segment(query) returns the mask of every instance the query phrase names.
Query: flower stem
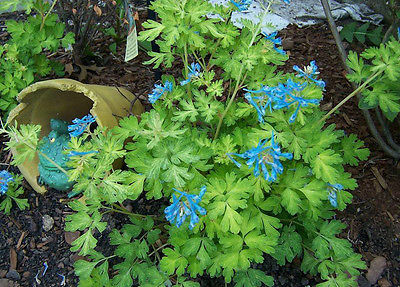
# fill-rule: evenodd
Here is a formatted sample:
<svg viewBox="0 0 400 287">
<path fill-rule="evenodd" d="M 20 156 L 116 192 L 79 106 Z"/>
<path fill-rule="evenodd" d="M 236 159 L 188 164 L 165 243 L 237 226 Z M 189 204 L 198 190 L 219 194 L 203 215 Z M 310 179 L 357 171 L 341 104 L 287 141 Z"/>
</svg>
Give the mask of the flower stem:
<svg viewBox="0 0 400 287">
<path fill-rule="evenodd" d="M 184 49 L 184 62 L 186 78 L 187 79 L 189 74 L 188 65 L 189 67 L 188 60 L 188 54 L 187 49 L 187 45 L 185 42 Z M 186 85 L 187 91 L 188 94 L 190 99 L 191 99 L 191 91 L 189 85 Z"/>
<path fill-rule="evenodd" d="M 231 106 L 237 94 L 239 85 L 240 79 L 243 69 L 243 64 L 240 69 L 239 75 L 237 79 L 236 85 L 233 93 L 227 106 L 220 117 L 215 135 L 213 140 L 215 141 L 219 134 L 222 124 L 223 120 Z"/>
<path fill-rule="evenodd" d="M 241 80 L 243 83 L 245 79 L 241 79 L 242 74 L 243 70 L 243 66 L 242 64 L 236 81 L 236 85 L 233 93 L 229 101 L 227 106 L 220 117 L 215 135 L 213 140 L 215 141 L 219 134 L 223 121 L 223 120 L 231 106 L 237 94 L 240 84 Z M 256 28 L 248 47 L 249 48 L 253 45 L 257 36 L 260 32 L 262 24 L 262 19 L 263 19 L 260 15 L 260 20 Z M 273 2 L 274 1 L 270 1 L 268 6 L 265 10 L 265 13 L 261 15 L 263 15 L 267 14 Z"/>
<path fill-rule="evenodd" d="M 320 123 L 324 121 L 333 113 L 337 110 L 350 99 L 366 88 L 368 84 L 372 82 L 374 80 L 384 72 L 383 68 L 382 70 L 376 72 L 372 75 L 360 86 L 350 94 L 338 104 L 327 113 L 318 123 Z"/>
<path fill-rule="evenodd" d="M 53 2 L 49 10 L 43 18 L 42 16 L 42 22 L 40 28 L 40 32 L 43 29 L 45 22 L 47 18 L 54 8 L 57 2 L 57 0 L 53 0 Z"/>
<path fill-rule="evenodd" d="M 127 215 L 141 218 L 146 217 L 145 215 L 137 214 L 130 212 L 126 210 L 123 210 L 119 208 L 115 208 L 109 207 L 103 205 L 103 208 L 110 210 L 111 212 L 115 212 Z M 114 205 L 116 204 L 114 204 L 112 205 L 115 207 L 118 207 Z"/>
</svg>

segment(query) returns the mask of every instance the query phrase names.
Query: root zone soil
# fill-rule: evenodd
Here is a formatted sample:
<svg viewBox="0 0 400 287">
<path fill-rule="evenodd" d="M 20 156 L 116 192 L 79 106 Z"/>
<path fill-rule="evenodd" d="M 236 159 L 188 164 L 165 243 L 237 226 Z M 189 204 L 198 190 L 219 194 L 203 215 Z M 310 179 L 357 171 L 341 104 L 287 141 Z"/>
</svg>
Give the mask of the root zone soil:
<svg viewBox="0 0 400 287">
<path fill-rule="evenodd" d="M 381 276 L 386 279 L 394 286 L 400 286 L 400 195 L 399 164 L 384 154 L 370 135 L 363 117 L 354 100 L 349 102 L 336 114 L 329 121 L 349 133 L 354 133 L 365 142 L 371 153 L 369 160 L 361 163 L 358 167 L 348 167 L 348 171 L 357 179 L 359 186 L 353 193 L 353 203 L 343 212 L 336 216 L 349 226 L 341 236 L 350 240 L 355 250 L 362 254 L 368 266 L 374 257 L 383 256 L 387 261 L 387 267 Z M 80 258 L 77 254 L 69 252 L 69 243 L 74 235 L 64 232 L 65 217 L 72 212 L 65 203 L 66 194 L 52 191 L 44 195 L 38 195 L 25 183 L 26 194 L 30 204 L 30 209 L 22 212 L 14 209 L 9 217 L 0 213 L 0 278 L 10 277 L 15 279 L 16 286 L 60 286 L 62 275 L 66 277 L 66 286 L 78 286 L 78 281 L 73 271 L 73 263 Z M 301 29 L 291 26 L 281 32 L 284 46 L 290 55 L 290 59 L 282 69 L 290 72 L 293 65 L 305 66 L 312 60 L 316 60 L 321 72 L 321 77 L 327 84 L 322 107 L 327 110 L 334 106 L 353 90 L 345 77 L 333 38 L 325 24 Z M 101 52 L 101 56 L 86 64 L 105 68 L 99 69 L 87 69 L 86 75 L 82 75 L 79 67 L 73 65 L 69 77 L 76 79 L 81 78 L 82 82 L 125 87 L 134 93 L 150 108 L 146 99 L 154 84 L 153 72 L 150 67 L 141 64 L 146 58 L 144 51 L 135 59 L 128 63 L 123 62 L 123 46 L 115 56 L 106 51 Z M 254 266 L 275 277 L 275 286 L 314 286 L 318 280 L 300 272 L 300 260 L 295 259 L 293 263 L 279 267 L 268 256 L 264 263 Z M 213 279 L 204 276 L 197 279 L 202 286 L 224 286 L 223 280 Z M 54 219 L 54 227 L 46 233 L 42 227 L 42 215 L 48 215 Z M 110 216 L 107 220 L 109 224 L 108 229 L 120 224 L 122 219 L 117 216 Z M 9 163 L 10 159 L 3 146 L 0 159 L 3 164 Z M 99 39 L 94 45 L 93 50 L 100 50 L 107 46 Z M 102 235 L 99 239 L 99 248 L 104 249 L 108 239 Z M 158 203 L 150 203 L 148 208 L 159 209 Z M 11 266 L 19 273 L 7 274 Z M 44 276 L 44 261 L 49 267 Z M 371 286 L 364 285 L 365 280 L 360 280 L 360 286 Z M 63 58 L 66 64 L 70 64 L 67 58 Z"/>
</svg>

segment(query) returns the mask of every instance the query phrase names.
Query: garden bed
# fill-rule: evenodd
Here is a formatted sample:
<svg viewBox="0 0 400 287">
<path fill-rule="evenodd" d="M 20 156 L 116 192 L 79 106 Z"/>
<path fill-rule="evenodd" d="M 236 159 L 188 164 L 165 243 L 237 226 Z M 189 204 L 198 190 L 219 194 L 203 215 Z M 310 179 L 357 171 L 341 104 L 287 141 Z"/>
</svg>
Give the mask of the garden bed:
<svg viewBox="0 0 400 287">
<path fill-rule="evenodd" d="M 369 132 L 361 113 L 353 100 L 349 102 L 329 120 L 348 133 L 354 133 L 365 142 L 371 153 L 368 161 L 362 163 L 357 167 L 348 167 L 348 171 L 356 178 L 359 186 L 353 193 L 353 202 L 338 216 L 349 226 L 341 236 L 350 240 L 355 250 L 362 255 L 368 266 L 375 257 L 382 256 L 387 259 L 387 267 L 381 275 L 394 286 L 400 286 L 400 183 L 398 179 L 400 169 L 398 164 L 381 152 Z M 65 216 L 72 213 L 67 204 L 67 195 L 60 192 L 51 191 L 42 196 L 34 192 L 25 184 L 26 195 L 30 204 L 30 209 L 25 211 L 13 210 L 10 216 L 0 215 L 0 278 L 12 278 L 22 286 L 60 286 L 61 278 L 58 274 L 66 276 L 66 286 L 77 286 L 78 280 L 74 273 L 72 264 L 80 257 L 69 250 L 70 244 L 75 235 L 64 231 Z M 322 107 L 327 111 L 352 91 L 352 87 L 346 79 L 334 41 L 326 24 L 300 29 L 292 25 L 280 32 L 284 49 L 290 53 L 290 57 L 283 69 L 289 72 L 295 64 L 301 66 L 306 65 L 312 60 L 316 60 L 321 72 L 321 77 L 327 84 Z M 153 72 L 150 67 L 140 64 L 148 58 L 143 51 L 138 57 L 128 63 L 123 63 L 123 49 L 119 47 L 117 57 L 100 50 L 106 46 L 100 39 L 94 42 L 100 52 L 91 62 L 85 63 L 86 71 L 82 73 L 82 67 L 76 66 L 63 54 L 55 55 L 67 65 L 67 76 L 85 83 L 125 87 L 140 97 L 147 110 L 151 107 L 147 101 L 147 94 L 151 92 L 154 82 Z M 281 267 L 272 260 L 267 259 L 264 263 L 254 266 L 275 278 L 275 286 L 313 286 L 317 281 L 309 275 L 304 275 L 300 270 L 300 260 L 294 260 L 292 264 Z M 206 277 L 199 277 L 200 286 L 223 286 L 223 280 L 217 280 Z M 47 233 L 43 230 L 42 219 L 45 214 L 54 219 L 54 225 Z M 109 229 L 122 224 L 120 216 L 109 216 L 107 220 Z M 146 210 L 160 210 L 159 202 L 155 201 L 140 207 Z M 1 164 L 10 164 L 10 154 L 5 151 L 2 145 Z M 108 239 L 106 230 L 98 242 L 100 249 L 104 248 Z M 360 286 L 369 286 L 363 275 L 360 279 Z M 44 261 L 48 264 L 49 268 L 43 277 Z M 18 273 L 7 273 L 10 267 L 16 269 Z M 382 279 L 378 286 L 387 286 Z M 36 274 L 40 283 L 35 278 Z"/>
</svg>

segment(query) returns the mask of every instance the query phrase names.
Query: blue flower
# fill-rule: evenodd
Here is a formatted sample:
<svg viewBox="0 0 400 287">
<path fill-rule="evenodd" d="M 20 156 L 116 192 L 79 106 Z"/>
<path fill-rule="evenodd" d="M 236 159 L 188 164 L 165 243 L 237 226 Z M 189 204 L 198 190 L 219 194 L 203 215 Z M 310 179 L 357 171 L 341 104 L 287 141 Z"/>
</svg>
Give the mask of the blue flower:
<svg viewBox="0 0 400 287">
<path fill-rule="evenodd" d="M 276 181 L 278 174 L 282 174 L 284 169 L 282 164 L 279 159 L 282 157 L 289 159 L 293 159 L 293 155 L 290 153 L 282 153 L 279 146 L 274 139 L 274 134 L 272 131 L 271 144 L 266 146 L 267 140 L 266 138 L 263 142 L 261 139 L 257 146 L 241 154 L 235 153 L 230 153 L 226 155 L 232 160 L 234 164 L 240 168 L 241 164 L 234 159 L 233 159 L 232 155 L 239 157 L 243 159 L 247 159 L 246 163 L 250 169 L 254 166 L 253 172 L 255 177 L 258 177 L 262 172 L 265 180 L 272 181 L 272 182 Z M 270 166 L 269 171 L 267 166 Z"/>
<path fill-rule="evenodd" d="M 267 40 L 271 41 L 274 45 L 274 50 L 283 55 L 286 55 L 286 52 L 282 49 L 276 47 L 276 45 L 282 45 L 282 42 L 280 37 L 276 38 L 276 37 L 278 33 L 277 31 L 274 32 L 270 34 L 267 34 L 263 32 L 262 34 L 264 35 Z"/>
<path fill-rule="evenodd" d="M 4 170 L 3 170 L 1 171 L 0 172 L 0 195 L 1 195 L 5 194 L 8 190 L 8 183 L 10 182 L 14 182 L 14 178 L 13 177 L 8 171 Z"/>
<path fill-rule="evenodd" d="M 61 283 L 60 284 L 61 286 L 65 286 L 65 283 L 66 279 L 64 275 L 57 273 L 57 274 L 61 279 Z"/>
<path fill-rule="evenodd" d="M 85 152 L 71 151 L 68 155 L 68 157 L 78 156 L 82 156 L 95 153 L 98 153 L 98 151 L 89 151 Z"/>
<path fill-rule="evenodd" d="M 201 68 L 200 64 L 196 63 L 192 63 L 190 67 L 188 67 L 189 70 L 188 77 L 187 79 L 180 82 L 181 87 L 182 86 L 187 84 L 191 81 L 193 77 L 199 77 L 201 74 Z"/>
<path fill-rule="evenodd" d="M 173 86 L 172 82 L 171 82 L 167 80 L 164 85 L 164 86 L 157 84 L 155 84 L 155 88 L 153 89 L 151 94 L 147 95 L 149 96 L 149 102 L 152 104 L 154 104 L 166 91 L 171 92 L 172 92 Z"/>
<path fill-rule="evenodd" d="M 273 105 L 281 101 L 282 101 L 282 95 L 276 87 L 271 87 L 262 85 L 259 90 L 251 90 L 243 89 L 249 93 L 245 93 L 245 98 L 256 110 L 258 115 L 258 119 L 260 123 L 264 123 L 264 118 L 267 107 L 272 113 Z M 250 93 L 260 94 L 260 93 L 264 94 L 260 96 L 254 96 Z"/>
<path fill-rule="evenodd" d="M 297 104 L 296 110 L 291 116 L 289 120 L 290 123 L 293 123 L 295 120 L 301 107 L 306 107 L 311 104 L 319 105 L 320 99 L 305 99 L 295 94 L 302 91 L 307 85 L 307 83 L 301 84 L 297 83 L 290 79 L 288 79 L 286 85 L 280 84 L 278 85 L 277 89 L 279 89 L 280 93 L 285 96 L 285 99 L 278 102 L 274 105 L 273 109 L 278 109 L 287 108 L 293 104 Z"/>
<path fill-rule="evenodd" d="M 290 0 L 281 0 L 286 4 L 290 4 Z"/>
<path fill-rule="evenodd" d="M 299 73 L 297 76 L 298 77 L 302 77 L 310 80 L 316 84 L 318 86 L 323 89 L 325 88 L 325 82 L 322 80 L 317 80 L 316 78 L 319 73 L 318 68 L 315 61 L 311 61 L 309 66 L 304 67 L 304 70 L 300 69 L 297 65 L 293 66 L 293 69 Z"/>
<path fill-rule="evenodd" d="M 341 192 L 339 191 L 343 190 L 343 186 L 340 184 L 335 184 L 333 185 L 328 183 L 328 189 L 327 187 L 328 194 L 328 198 L 332 206 L 336 208 L 338 206 L 337 199 L 337 192 Z"/>
<path fill-rule="evenodd" d="M 237 1 L 230 0 L 231 3 L 235 6 L 236 6 L 239 11 L 244 11 L 248 10 L 249 7 L 253 1 L 251 0 L 241 0 L 237 2 Z"/>
<path fill-rule="evenodd" d="M 172 195 L 173 199 L 173 203 L 164 210 L 165 215 L 166 213 L 166 218 L 171 224 L 175 224 L 179 228 L 183 224 L 187 216 L 191 216 L 190 217 L 189 229 L 192 230 L 199 221 L 199 216 L 198 218 L 197 212 L 201 215 L 206 215 L 206 210 L 202 207 L 199 204 L 202 198 L 206 191 L 206 186 L 203 186 L 200 191 L 199 195 L 195 195 L 186 193 L 181 191 L 174 188 L 174 190 L 180 194 L 178 199 L 175 194 Z"/>
<path fill-rule="evenodd" d="M 69 124 L 68 129 L 69 133 L 71 137 L 76 137 L 82 134 L 90 124 L 96 121 L 94 116 L 93 118 L 93 116 L 89 114 L 89 115 L 83 117 L 82 119 L 76 118 L 72 121 L 74 123 L 70 125 Z"/>
</svg>

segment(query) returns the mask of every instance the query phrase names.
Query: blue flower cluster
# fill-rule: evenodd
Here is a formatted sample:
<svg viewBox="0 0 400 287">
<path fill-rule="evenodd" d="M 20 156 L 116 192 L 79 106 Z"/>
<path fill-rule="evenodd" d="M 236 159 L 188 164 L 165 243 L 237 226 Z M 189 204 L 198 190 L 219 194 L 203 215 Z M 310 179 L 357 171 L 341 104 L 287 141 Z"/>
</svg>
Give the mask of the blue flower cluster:
<svg viewBox="0 0 400 287">
<path fill-rule="evenodd" d="M 323 89 L 325 88 L 325 82 L 322 80 L 317 80 L 316 77 L 319 73 L 318 68 L 315 61 L 311 61 L 310 65 L 306 66 L 303 70 L 298 67 L 297 65 L 293 66 L 293 69 L 299 73 L 296 77 L 300 77 L 311 80 L 313 82 L 318 86 Z"/>
<path fill-rule="evenodd" d="M 147 95 L 149 96 L 149 102 L 152 104 L 154 104 L 166 91 L 171 92 L 172 92 L 173 86 L 172 82 L 171 82 L 167 80 L 164 84 L 164 87 L 163 85 L 155 84 L 155 88 L 153 89 L 151 94 Z"/>
<path fill-rule="evenodd" d="M 282 164 L 280 160 L 281 157 L 289 159 L 293 158 L 293 153 L 282 153 L 279 145 L 275 142 L 274 138 L 274 134 L 272 131 L 271 144 L 266 146 L 267 140 L 266 138 L 263 142 L 261 139 L 257 146 L 241 154 L 235 153 L 230 153 L 226 155 L 234 162 L 236 166 L 240 168 L 241 164 L 234 159 L 233 159 L 232 155 L 239 157 L 243 159 L 247 159 L 246 163 L 248 166 L 250 168 L 254 166 L 253 172 L 255 177 L 258 177 L 262 171 L 264 179 L 272 182 L 276 181 L 278 174 L 282 174 L 284 169 Z M 267 166 L 271 167 L 269 172 Z"/>
<path fill-rule="evenodd" d="M 281 46 L 282 44 L 281 38 L 280 37 L 276 38 L 276 37 L 278 33 L 277 31 L 274 32 L 270 34 L 267 34 L 263 32 L 262 34 L 264 35 L 267 40 L 271 41 L 274 45 L 274 50 L 283 55 L 286 55 L 286 52 L 282 49 L 278 48 L 277 45 Z"/>
<path fill-rule="evenodd" d="M 180 85 L 183 86 L 187 84 L 191 81 L 193 77 L 200 77 L 201 75 L 201 68 L 200 64 L 196 63 L 192 63 L 190 67 L 188 67 L 189 70 L 188 77 L 187 79 L 180 82 Z"/>
<path fill-rule="evenodd" d="M 96 121 L 95 117 L 89 114 L 89 115 L 83 117 L 82 119 L 76 118 L 72 121 L 74 123 L 70 125 L 69 124 L 68 129 L 69 133 L 71 137 L 76 137 L 81 135 L 86 129 L 90 124 Z"/>
<path fill-rule="evenodd" d="M 254 0 L 241 0 L 237 2 L 237 1 L 230 0 L 231 3 L 240 11 L 244 11 L 248 10 L 248 9 L 250 5 L 253 1 Z"/>
<path fill-rule="evenodd" d="M 195 195 L 186 193 L 181 191 L 174 188 L 174 190 L 180 194 L 178 199 L 175 194 L 172 195 L 173 199 L 173 203 L 164 210 L 166 218 L 171 224 L 175 224 L 179 228 L 183 224 L 187 216 L 191 216 L 190 217 L 189 229 L 192 230 L 199 221 L 199 216 L 198 218 L 197 212 L 202 215 L 206 215 L 206 210 L 202 207 L 199 204 L 202 198 L 206 191 L 206 186 L 203 186 L 200 191 L 199 195 Z"/>
<path fill-rule="evenodd" d="M 248 93 L 244 94 L 246 99 L 256 110 L 258 115 L 258 120 L 262 123 L 264 122 L 264 118 L 267 108 L 272 112 L 272 110 L 277 110 L 285 108 L 288 108 L 292 105 L 297 105 L 295 112 L 291 116 L 289 120 L 292 124 L 295 120 L 301 107 L 306 107 L 311 104 L 318 105 L 321 99 L 305 99 L 299 95 L 302 90 L 307 86 L 307 83 L 300 84 L 295 82 L 291 79 L 288 79 L 286 84 L 279 83 L 276 87 L 261 86 L 260 90 L 249 90 L 245 89 Z M 254 96 L 251 94 L 262 94 L 259 96 Z"/>
<path fill-rule="evenodd" d="M 337 199 L 337 192 L 341 192 L 339 191 L 343 190 L 343 186 L 340 184 L 335 184 L 333 185 L 328 183 L 328 189 L 327 187 L 328 194 L 328 198 L 332 206 L 336 208 L 338 206 Z"/>
<path fill-rule="evenodd" d="M 13 177 L 8 171 L 4 170 L 3 170 L 1 171 L 0 172 L 0 195 L 1 195 L 5 194 L 8 190 L 8 186 L 9 182 L 14 182 L 14 178 Z"/>
</svg>

